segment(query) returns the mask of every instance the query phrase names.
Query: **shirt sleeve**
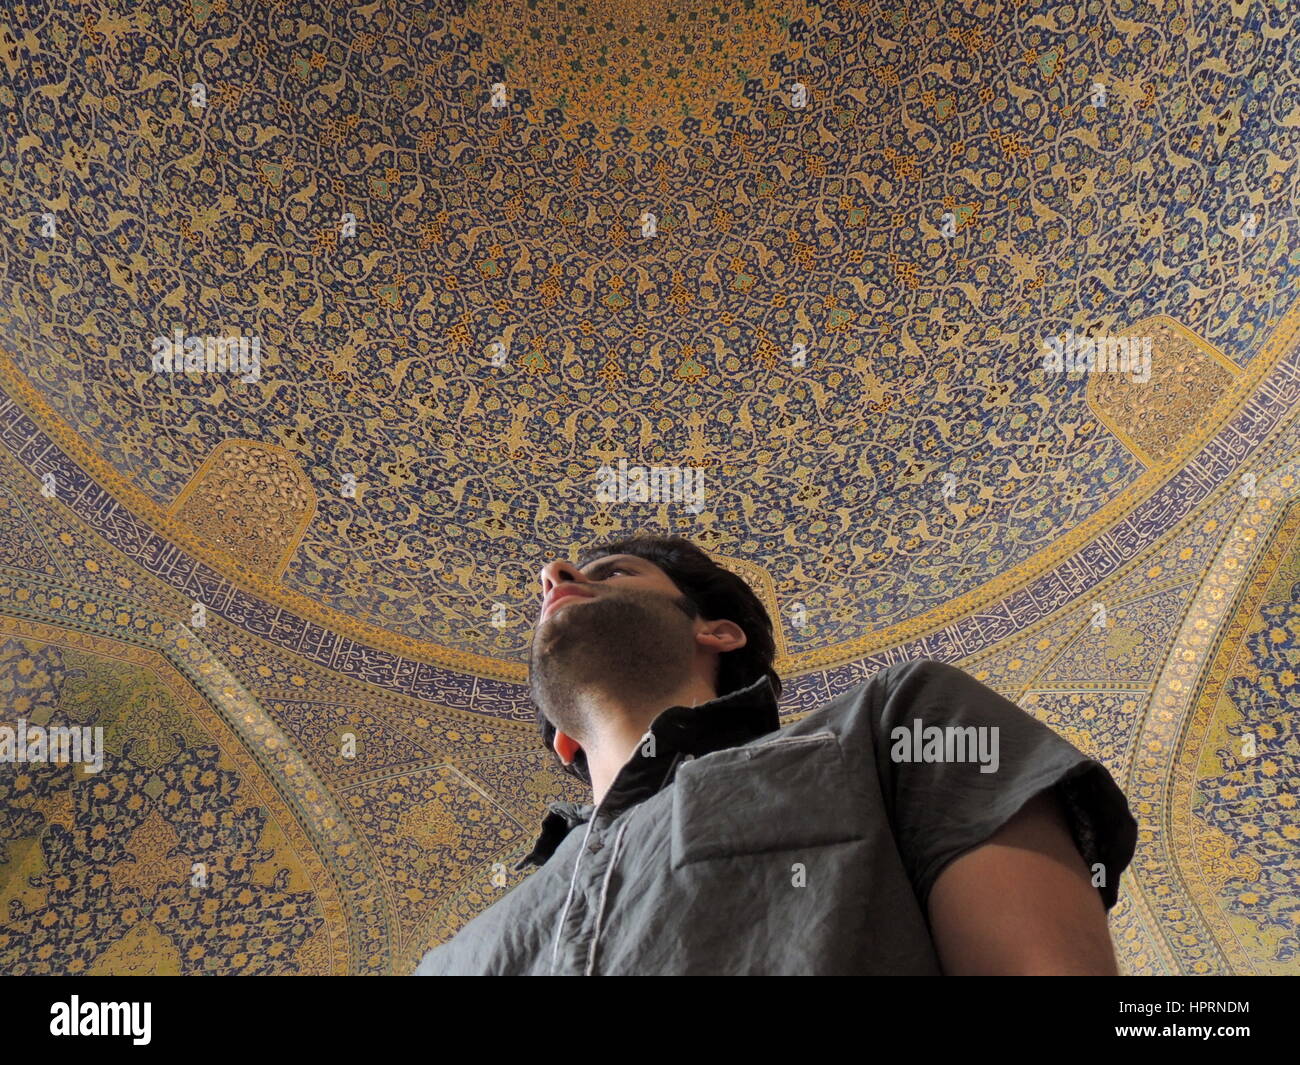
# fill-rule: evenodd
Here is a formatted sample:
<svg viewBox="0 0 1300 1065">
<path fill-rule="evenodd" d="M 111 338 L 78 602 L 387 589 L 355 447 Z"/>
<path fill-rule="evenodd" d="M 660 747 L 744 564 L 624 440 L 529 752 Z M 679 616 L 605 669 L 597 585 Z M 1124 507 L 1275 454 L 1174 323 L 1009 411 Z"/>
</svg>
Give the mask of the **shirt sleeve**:
<svg viewBox="0 0 1300 1065">
<path fill-rule="evenodd" d="M 1105 874 L 1098 887 L 1107 911 L 1117 902 L 1119 877 L 1134 855 L 1138 829 L 1125 797 L 1107 770 L 1020 708 L 958 668 L 924 658 L 886 669 L 873 711 L 877 768 L 887 811 L 899 852 L 924 910 L 935 881 L 946 866 L 962 854 L 984 842 L 1039 793 L 1055 788 L 1075 843 L 1090 871 Z"/>
</svg>

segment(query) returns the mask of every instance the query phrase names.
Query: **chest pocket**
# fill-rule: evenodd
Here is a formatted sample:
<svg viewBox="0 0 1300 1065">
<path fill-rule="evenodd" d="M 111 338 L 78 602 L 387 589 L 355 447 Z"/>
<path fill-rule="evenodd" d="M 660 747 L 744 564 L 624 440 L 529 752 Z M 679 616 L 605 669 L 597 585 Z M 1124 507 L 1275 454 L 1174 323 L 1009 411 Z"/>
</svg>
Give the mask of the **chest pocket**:
<svg viewBox="0 0 1300 1065">
<path fill-rule="evenodd" d="M 864 829 L 855 791 L 851 789 L 841 747 L 834 733 L 822 732 L 744 747 L 727 749 L 682 764 L 674 777 L 671 834 L 672 868 L 705 859 L 821 846 L 863 838 Z"/>
</svg>

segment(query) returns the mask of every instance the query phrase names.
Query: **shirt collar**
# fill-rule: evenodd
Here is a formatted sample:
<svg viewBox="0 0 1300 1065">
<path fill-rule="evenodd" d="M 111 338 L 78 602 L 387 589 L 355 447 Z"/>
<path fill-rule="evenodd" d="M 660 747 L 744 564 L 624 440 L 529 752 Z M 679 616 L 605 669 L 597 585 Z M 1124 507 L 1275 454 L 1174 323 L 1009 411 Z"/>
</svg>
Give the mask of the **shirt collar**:
<svg viewBox="0 0 1300 1065">
<path fill-rule="evenodd" d="M 673 706 L 658 714 L 647 733 L 655 739 L 652 746 L 643 739 L 616 777 L 600 805 L 601 817 L 612 816 L 658 792 L 669 783 L 680 761 L 742 744 L 780 728 L 778 706 L 769 677 L 765 674 L 750 685 L 696 706 Z M 515 865 L 516 872 L 530 864 L 541 866 L 549 859 L 572 828 L 591 819 L 597 809 L 594 804 L 560 800 L 549 804 L 532 851 Z M 653 756 L 644 753 L 649 745 L 654 750 Z"/>
</svg>

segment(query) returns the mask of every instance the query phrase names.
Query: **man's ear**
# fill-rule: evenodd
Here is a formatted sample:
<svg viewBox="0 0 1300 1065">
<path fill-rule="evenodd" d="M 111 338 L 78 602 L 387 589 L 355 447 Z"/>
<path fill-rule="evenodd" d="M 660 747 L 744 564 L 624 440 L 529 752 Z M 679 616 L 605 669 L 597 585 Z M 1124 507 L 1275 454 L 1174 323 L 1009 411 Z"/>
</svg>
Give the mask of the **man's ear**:
<svg viewBox="0 0 1300 1065">
<path fill-rule="evenodd" d="M 708 650 L 722 653 L 738 649 L 746 645 L 747 637 L 743 629 L 735 623 L 724 619 L 703 621 L 695 636 L 697 644 Z"/>
<path fill-rule="evenodd" d="M 571 765 L 581 747 L 575 740 L 557 729 L 553 743 L 553 747 L 555 751 L 565 765 Z"/>
</svg>

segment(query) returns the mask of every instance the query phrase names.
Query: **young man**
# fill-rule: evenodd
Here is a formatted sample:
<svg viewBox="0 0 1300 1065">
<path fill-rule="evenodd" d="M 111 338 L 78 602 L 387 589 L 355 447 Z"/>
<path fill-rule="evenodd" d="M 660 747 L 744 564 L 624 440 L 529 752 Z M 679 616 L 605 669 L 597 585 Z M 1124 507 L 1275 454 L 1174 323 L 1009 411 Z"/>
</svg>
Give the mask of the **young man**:
<svg viewBox="0 0 1300 1065">
<path fill-rule="evenodd" d="M 890 667 L 793 724 L 779 728 L 770 618 L 750 587 L 684 539 L 639 538 L 595 547 L 577 565 L 554 561 L 541 572 L 543 603 L 531 650 L 530 686 L 543 736 L 567 770 L 591 786 L 592 804 L 552 802 L 532 851 L 515 868 L 540 867 L 421 961 L 416 974 L 1115 974 L 1106 916 L 1136 844 L 1136 823 L 1110 773 L 1005 699 L 954 667 L 926 659 Z"/>
</svg>

